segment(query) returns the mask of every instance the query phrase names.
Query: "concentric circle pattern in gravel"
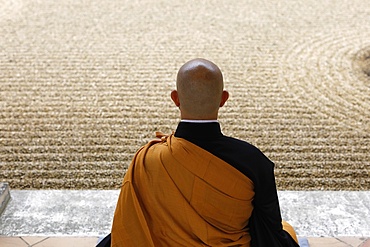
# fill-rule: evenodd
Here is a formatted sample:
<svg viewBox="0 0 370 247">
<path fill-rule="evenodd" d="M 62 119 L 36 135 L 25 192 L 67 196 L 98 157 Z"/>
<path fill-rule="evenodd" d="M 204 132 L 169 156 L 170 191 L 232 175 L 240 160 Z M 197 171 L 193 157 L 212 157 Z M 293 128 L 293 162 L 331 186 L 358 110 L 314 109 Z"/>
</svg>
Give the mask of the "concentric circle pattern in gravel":
<svg viewBox="0 0 370 247">
<path fill-rule="evenodd" d="M 221 0 L 199 1 L 182 0 L 100 1 L 66 0 L 56 1 L 0 0 L 0 181 L 7 181 L 13 189 L 106 189 L 119 188 L 124 174 L 135 151 L 154 136 L 155 131 L 172 132 L 180 119 L 177 109 L 170 101 L 169 93 L 173 89 L 177 70 L 187 60 L 197 57 L 209 58 L 222 68 L 231 98 L 221 112 L 220 120 L 225 134 L 246 140 L 256 145 L 275 163 L 278 189 L 288 190 L 370 190 L 370 4 L 363 0 L 292 1 L 286 0 Z"/>
</svg>

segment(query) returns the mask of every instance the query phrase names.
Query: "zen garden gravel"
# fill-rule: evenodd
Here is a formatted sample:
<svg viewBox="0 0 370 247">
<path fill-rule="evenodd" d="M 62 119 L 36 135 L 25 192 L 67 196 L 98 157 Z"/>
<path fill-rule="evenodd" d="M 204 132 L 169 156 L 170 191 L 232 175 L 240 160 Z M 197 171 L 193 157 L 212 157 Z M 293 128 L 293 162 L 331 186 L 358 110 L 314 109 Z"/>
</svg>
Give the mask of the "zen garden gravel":
<svg viewBox="0 0 370 247">
<path fill-rule="evenodd" d="M 111 1 L 105 0 L 64 0 L 58 1 L 0 0 L 0 128 L 0 181 L 9 182 L 12 189 L 112 189 L 120 187 L 124 174 L 136 150 L 153 137 L 156 130 L 171 133 L 179 122 L 179 112 L 170 99 L 170 91 L 174 89 L 177 70 L 185 62 L 198 56 L 214 61 L 223 70 L 226 88 L 232 96 L 220 112 L 220 121 L 224 134 L 243 139 L 259 147 L 276 165 L 276 179 L 279 190 L 370 190 L 370 4 L 363 0 L 292 1 L 286 0 L 214 0 L 206 1 L 172 0 Z"/>
</svg>

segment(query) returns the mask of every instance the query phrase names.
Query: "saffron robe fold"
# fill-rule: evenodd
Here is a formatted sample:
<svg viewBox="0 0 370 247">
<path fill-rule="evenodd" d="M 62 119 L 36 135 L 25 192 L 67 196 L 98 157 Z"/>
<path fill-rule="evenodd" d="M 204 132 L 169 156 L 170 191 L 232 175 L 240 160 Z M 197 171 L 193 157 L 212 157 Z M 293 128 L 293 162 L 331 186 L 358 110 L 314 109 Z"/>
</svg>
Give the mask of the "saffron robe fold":
<svg viewBox="0 0 370 247">
<path fill-rule="evenodd" d="M 250 179 L 222 160 L 201 148 L 184 139 L 171 136 L 157 140 L 151 141 L 137 152 L 124 178 L 113 221 L 111 236 L 112 236 L 111 247 L 127 246 L 250 246 L 251 238 L 247 227 L 253 210 L 252 201 L 254 197 L 253 183 Z"/>
</svg>

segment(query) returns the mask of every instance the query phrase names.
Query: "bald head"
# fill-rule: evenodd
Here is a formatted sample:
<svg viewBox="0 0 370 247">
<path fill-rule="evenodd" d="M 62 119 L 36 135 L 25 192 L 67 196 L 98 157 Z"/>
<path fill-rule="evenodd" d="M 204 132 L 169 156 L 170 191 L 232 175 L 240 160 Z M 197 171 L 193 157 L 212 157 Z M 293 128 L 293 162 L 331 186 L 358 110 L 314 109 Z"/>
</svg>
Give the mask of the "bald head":
<svg viewBox="0 0 370 247">
<path fill-rule="evenodd" d="M 172 92 L 171 96 L 176 105 L 180 107 L 182 118 L 193 119 L 217 119 L 219 107 L 224 104 L 228 97 L 228 93 L 223 90 L 223 77 L 219 68 L 213 63 L 204 59 L 195 59 L 190 61 L 189 61 L 182 66 L 178 72 L 176 86 L 177 84 L 177 91 Z"/>
</svg>

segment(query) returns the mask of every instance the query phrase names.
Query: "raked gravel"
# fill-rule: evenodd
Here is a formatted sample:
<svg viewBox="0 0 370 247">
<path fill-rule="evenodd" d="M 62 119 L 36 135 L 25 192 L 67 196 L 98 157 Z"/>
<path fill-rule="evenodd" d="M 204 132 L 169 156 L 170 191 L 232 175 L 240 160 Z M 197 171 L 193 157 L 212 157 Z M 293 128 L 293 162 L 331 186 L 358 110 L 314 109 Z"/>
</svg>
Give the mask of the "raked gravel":
<svg viewBox="0 0 370 247">
<path fill-rule="evenodd" d="M 178 109 L 171 103 L 169 93 L 174 88 L 177 69 L 187 60 L 197 57 L 207 58 L 219 65 L 224 74 L 226 86 L 232 96 L 221 110 L 220 119 L 224 133 L 250 142 L 258 147 L 275 163 L 278 188 L 286 190 L 370 190 L 370 4 L 363 0 L 292 1 L 286 0 L 215 0 L 194 2 L 190 0 L 136 0 L 132 1 L 84 0 L 39 1 L 23 0 L 0 0 L 0 181 L 7 181 L 13 189 L 110 189 L 119 188 L 124 174 L 135 151 L 154 136 L 155 130 L 171 133 L 179 121 Z"/>
</svg>

